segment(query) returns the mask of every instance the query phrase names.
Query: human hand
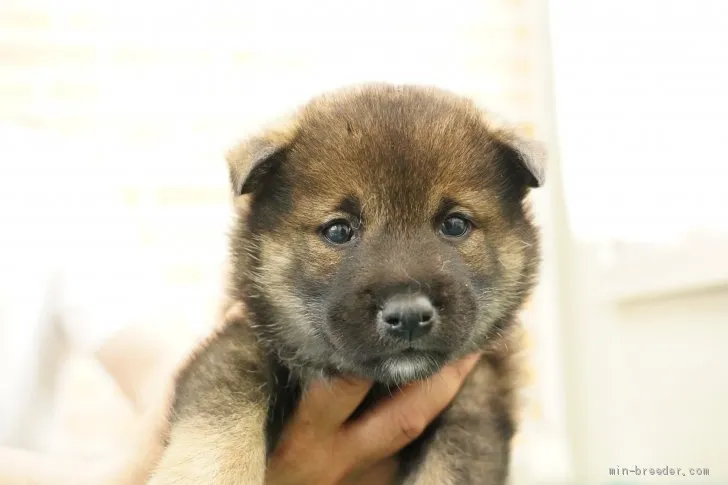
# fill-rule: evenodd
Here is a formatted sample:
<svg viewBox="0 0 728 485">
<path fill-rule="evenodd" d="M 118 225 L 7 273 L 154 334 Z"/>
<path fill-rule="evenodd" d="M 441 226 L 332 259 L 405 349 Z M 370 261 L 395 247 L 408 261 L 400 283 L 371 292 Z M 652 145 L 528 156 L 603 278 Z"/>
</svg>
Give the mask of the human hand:
<svg viewBox="0 0 728 485">
<path fill-rule="evenodd" d="M 371 381 L 337 378 L 330 382 L 315 382 L 305 395 L 283 433 L 280 441 L 270 460 L 266 474 L 266 485 L 352 485 L 391 482 L 397 470 L 397 464 L 393 456 L 422 433 L 434 418 L 438 416 L 454 398 L 468 374 L 479 360 L 477 354 L 445 367 L 431 378 L 404 387 L 390 399 L 380 403 L 360 417 L 350 423 L 348 419 L 364 398 L 372 385 Z"/>
</svg>

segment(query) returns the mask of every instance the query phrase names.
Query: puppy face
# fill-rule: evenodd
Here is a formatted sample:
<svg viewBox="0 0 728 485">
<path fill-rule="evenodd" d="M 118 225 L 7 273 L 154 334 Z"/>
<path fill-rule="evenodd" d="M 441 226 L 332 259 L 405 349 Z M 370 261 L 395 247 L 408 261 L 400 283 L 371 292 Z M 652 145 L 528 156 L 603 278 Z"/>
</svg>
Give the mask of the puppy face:
<svg viewBox="0 0 728 485">
<path fill-rule="evenodd" d="M 528 189 L 542 183 L 541 172 L 512 141 L 488 128 L 481 113 L 468 101 L 443 91 L 407 86 L 371 85 L 321 96 L 303 107 L 287 131 L 271 131 L 238 147 L 229 157 L 231 178 L 236 195 L 246 201 L 231 241 L 237 297 L 247 301 L 262 341 L 292 365 L 350 373 L 388 383 L 402 383 L 432 374 L 448 361 L 484 346 L 508 324 L 532 287 L 538 260 L 538 240 L 523 204 Z"/>
</svg>

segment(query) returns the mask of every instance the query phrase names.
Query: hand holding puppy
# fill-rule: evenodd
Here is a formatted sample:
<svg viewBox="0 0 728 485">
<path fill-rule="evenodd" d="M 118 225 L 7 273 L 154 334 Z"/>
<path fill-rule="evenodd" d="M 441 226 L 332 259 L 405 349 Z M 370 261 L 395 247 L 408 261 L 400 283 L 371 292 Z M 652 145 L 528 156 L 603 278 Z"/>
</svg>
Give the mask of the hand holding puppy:
<svg viewBox="0 0 728 485">
<path fill-rule="evenodd" d="M 391 457 L 420 435 L 429 423 L 447 407 L 478 359 L 477 353 L 445 368 L 431 378 L 408 385 L 392 397 L 357 419 L 350 421 L 349 417 L 359 405 L 371 388 L 371 382 L 362 380 L 348 380 L 337 378 L 330 382 L 315 382 L 304 397 L 269 462 L 266 479 L 266 485 L 302 485 L 306 484 L 335 485 L 355 485 L 373 483 L 390 483 L 397 472 L 397 461 Z"/>
</svg>

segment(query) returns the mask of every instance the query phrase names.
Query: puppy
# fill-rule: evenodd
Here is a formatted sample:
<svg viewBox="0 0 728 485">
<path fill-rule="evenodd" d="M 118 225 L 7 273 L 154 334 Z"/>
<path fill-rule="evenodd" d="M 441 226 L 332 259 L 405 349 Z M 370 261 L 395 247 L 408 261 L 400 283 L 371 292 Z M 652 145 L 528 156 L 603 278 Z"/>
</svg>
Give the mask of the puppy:
<svg viewBox="0 0 728 485">
<path fill-rule="evenodd" d="M 535 284 L 539 260 L 538 236 L 525 201 L 530 189 L 543 184 L 543 169 L 517 139 L 489 126 L 484 114 L 469 100 L 435 88 L 373 84 L 339 90 L 314 99 L 300 109 L 284 128 L 271 128 L 232 150 L 227 161 L 238 214 L 230 240 L 230 301 L 243 303 L 245 314 L 231 312 L 229 319 L 179 374 L 165 450 L 151 484 L 263 484 L 267 458 L 307 384 L 315 377 L 348 374 L 373 379 L 377 384 L 366 402 L 374 401 L 389 388 L 433 375 L 445 364 L 477 350 L 484 354 L 451 406 L 400 457 L 400 484 L 502 485 L 506 482 L 510 441 L 515 429 L 517 312 Z"/>
</svg>

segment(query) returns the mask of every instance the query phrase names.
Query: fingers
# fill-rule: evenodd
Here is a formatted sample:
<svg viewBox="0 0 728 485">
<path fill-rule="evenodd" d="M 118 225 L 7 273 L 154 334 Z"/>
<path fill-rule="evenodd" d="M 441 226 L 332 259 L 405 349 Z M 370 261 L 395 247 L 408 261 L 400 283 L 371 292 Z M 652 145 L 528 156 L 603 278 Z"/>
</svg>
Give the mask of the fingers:
<svg viewBox="0 0 728 485">
<path fill-rule="evenodd" d="M 465 379 L 481 357 L 477 353 L 446 367 L 429 379 L 409 385 L 391 399 L 382 403 L 343 430 L 344 440 L 362 456 L 374 461 L 390 456 L 415 439 L 424 431 L 431 421 L 443 411 L 456 395 Z"/>
<path fill-rule="evenodd" d="M 370 467 L 357 470 L 344 477 L 339 483 L 339 485 L 360 485 L 383 484 L 388 484 L 395 483 L 395 479 L 397 475 L 399 467 L 399 463 L 397 459 L 393 458 L 390 458 L 380 461 Z"/>
<path fill-rule="evenodd" d="M 300 425 L 310 425 L 315 427 L 318 432 L 338 429 L 354 411 L 364 398 L 372 386 L 372 382 L 354 378 L 343 378 L 339 377 L 328 381 L 319 380 L 311 384 L 305 393 L 297 410 L 294 422 Z"/>
<path fill-rule="evenodd" d="M 362 401 L 371 387 L 371 382 L 353 378 L 335 378 L 327 381 L 323 380 L 313 382 L 306 390 L 291 420 L 288 424 L 268 464 L 266 483 L 276 484 L 299 483 L 335 483 L 339 477 L 343 476 L 348 463 L 336 458 L 340 450 L 335 445 L 342 425 Z"/>
<path fill-rule="evenodd" d="M 381 479 L 396 470 L 396 465 L 373 467 L 376 463 L 393 455 L 423 432 L 430 422 L 447 407 L 478 360 L 478 356 L 472 356 L 445 368 L 428 380 L 410 385 L 391 399 L 383 402 L 352 423 L 346 422 L 370 390 L 372 382 L 352 378 L 313 382 L 307 390 L 268 463 L 267 481 L 271 483 L 338 483 L 347 473 L 358 472 L 358 478 L 373 479 L 382 484 Z"/>
</svg>

